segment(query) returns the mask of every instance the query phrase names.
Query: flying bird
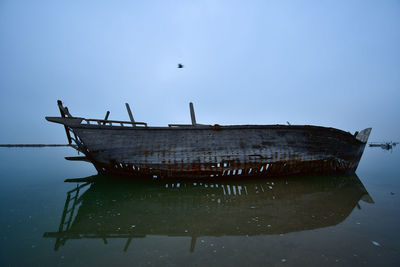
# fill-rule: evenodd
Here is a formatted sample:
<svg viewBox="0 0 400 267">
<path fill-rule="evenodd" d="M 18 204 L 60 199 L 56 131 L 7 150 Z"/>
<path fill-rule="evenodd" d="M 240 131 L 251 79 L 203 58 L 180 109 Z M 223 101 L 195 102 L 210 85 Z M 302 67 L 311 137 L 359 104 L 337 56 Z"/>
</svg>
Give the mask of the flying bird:
<svg viewBox="0 0 400 267">
<path fill-rule="evenodd" d="M 179 63 L 178 66 L 178 68 L 183 68 L 185 66 L 183 64 Z"/>
</svg>

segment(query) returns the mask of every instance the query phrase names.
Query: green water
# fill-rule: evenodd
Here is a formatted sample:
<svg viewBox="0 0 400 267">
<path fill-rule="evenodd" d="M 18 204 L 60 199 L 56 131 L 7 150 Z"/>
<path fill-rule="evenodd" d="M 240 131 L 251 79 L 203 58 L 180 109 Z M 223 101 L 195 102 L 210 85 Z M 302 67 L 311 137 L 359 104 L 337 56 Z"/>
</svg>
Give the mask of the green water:
<svg viewBox="0 0 400 267">
<path fill-rule="evenodd" d="M 0 266 L 84 266 L 88 265 L 105 266 L 319 266 L 400 266 L 400 244 L 399 240 L 400 210 L 399 150 L 385 151 L 379 148 L 367 148 L 355 176 L 317 177 L 302 177 L 256 180 L 170 182 L 166 181 L 135 182 L 127 180 L 106 179 L 94 176 L 95 171 L 91 164 L 65 161 L 63 157 L 77 155 L 71 148 L 1 148 L 0 210 Z M 64 182 L 65 179 L 91 177 L 83 182 Z"/>
</svg>

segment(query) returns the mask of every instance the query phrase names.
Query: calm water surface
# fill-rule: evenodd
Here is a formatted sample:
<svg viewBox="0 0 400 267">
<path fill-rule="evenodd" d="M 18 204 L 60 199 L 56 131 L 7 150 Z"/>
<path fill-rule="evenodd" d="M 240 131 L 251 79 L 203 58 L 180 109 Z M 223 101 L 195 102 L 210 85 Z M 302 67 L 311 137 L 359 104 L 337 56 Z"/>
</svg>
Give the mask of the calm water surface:
<svg viewBox="0 0 400 267">
<path fill-rule="evenodd" d="M 91 164 L 65 161 L 63 157 L 77 155 L 72 148 L 0 148 L 0 266 L 53 266 L 57 265 L 138 266 L 268 266 L 374 266 L 379 265 L 400 266 L 400 180 L 400 154 L 397 147 L 392 151 L 385 151 L 379 148 L 367 148 L 355 176 L 319 177 L 213 182 L 168 182 L 163 181 L 135 182 L 106 179 L 94 176 L 95 171 Z M 88 182 L 64 182 L 65 179 L 91 177 Z"/>
</svg>

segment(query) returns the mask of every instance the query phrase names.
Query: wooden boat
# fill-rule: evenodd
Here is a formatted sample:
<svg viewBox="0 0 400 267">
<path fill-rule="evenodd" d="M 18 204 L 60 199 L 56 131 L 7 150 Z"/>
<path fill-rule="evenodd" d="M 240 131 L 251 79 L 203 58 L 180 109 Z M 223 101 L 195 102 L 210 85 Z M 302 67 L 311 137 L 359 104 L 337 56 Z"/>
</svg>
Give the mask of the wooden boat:
<svg viewBox="0 0 400 267">
<path fill-rule="evenodd" d="M 308 174 L 351 174 L 355 172 L 372 129 L 368 128 L 354 134 L 333 128 L 305 125 L 207 125 L 197 124 L 192 103 L 190 105 L 192 124 L 188 125 L 169 124 L 168 127 L 152 127 L 143 122 L 135 122 L 128 104 L 126 105 L 131 121 L 118 121 L 108 120 L 109 111 L 104 119 L 89 119 L 72 116 L 59 99 L 58 106 L 62 117 L 46 117 L 47 121 L 63 124 L 70 144 L 74 142 L 73 147 L 84 154 L 84 157 L 69 157 L 68 160 L 83 160 L 91 162 L 100 174 L 160 178 L 189 178 L 194 176 L 214 179 L 224 177 L 265 176 L 274 176 Z"/>
<path fill-rule="evenodd" d="M 372 204 L 373 200 L 358 177 L 352 174 L 351 176 L 312 176 L 283 178 L 212 181 L 171 182 L 166 180 L 155 183 L 151 181 L 128 181 L 124 179 L 111 180 L 97 176 L 80 179 L 72 179 L 66 180 L 81 182 L 67 194 L 58 230 L 44 233 L 44 237 L 56 239 L 54 250 L 57 250 L 69 240 L 92 239 L 103 240 L 105 244 L 112 243 L 115 238 L 126 239 L 125 251 L 133 240 L 151 235 L 190 238 L 190 251 L 194 251 L 197 238 L 207 237 L 275 235 L 322 228 L 337 225 L 346 219 L 361 201 Z"/>
</svg>

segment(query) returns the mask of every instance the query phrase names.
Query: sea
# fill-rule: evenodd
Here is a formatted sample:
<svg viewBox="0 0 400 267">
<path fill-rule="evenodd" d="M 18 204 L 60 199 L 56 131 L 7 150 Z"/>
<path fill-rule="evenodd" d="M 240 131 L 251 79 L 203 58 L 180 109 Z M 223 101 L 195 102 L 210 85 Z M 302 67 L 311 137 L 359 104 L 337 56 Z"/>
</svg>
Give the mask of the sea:
<svg viewBox="0 0 400 267">
<path fill-rule="evenodd" d="M 332 176 L 286 177 L 262 179 L 209 180 L 173 181 L 159 180 L 139 181 L 97 176 L 92 165 L 86 162 L 66 161 L 65 156 L 78 156 L 76 151 L 69 147 L 0 147 L 0 266 L 400 266 L 400 147 L 385 150 L 378 147 L 366 147 L 355 176 Z"/>
</svg>

